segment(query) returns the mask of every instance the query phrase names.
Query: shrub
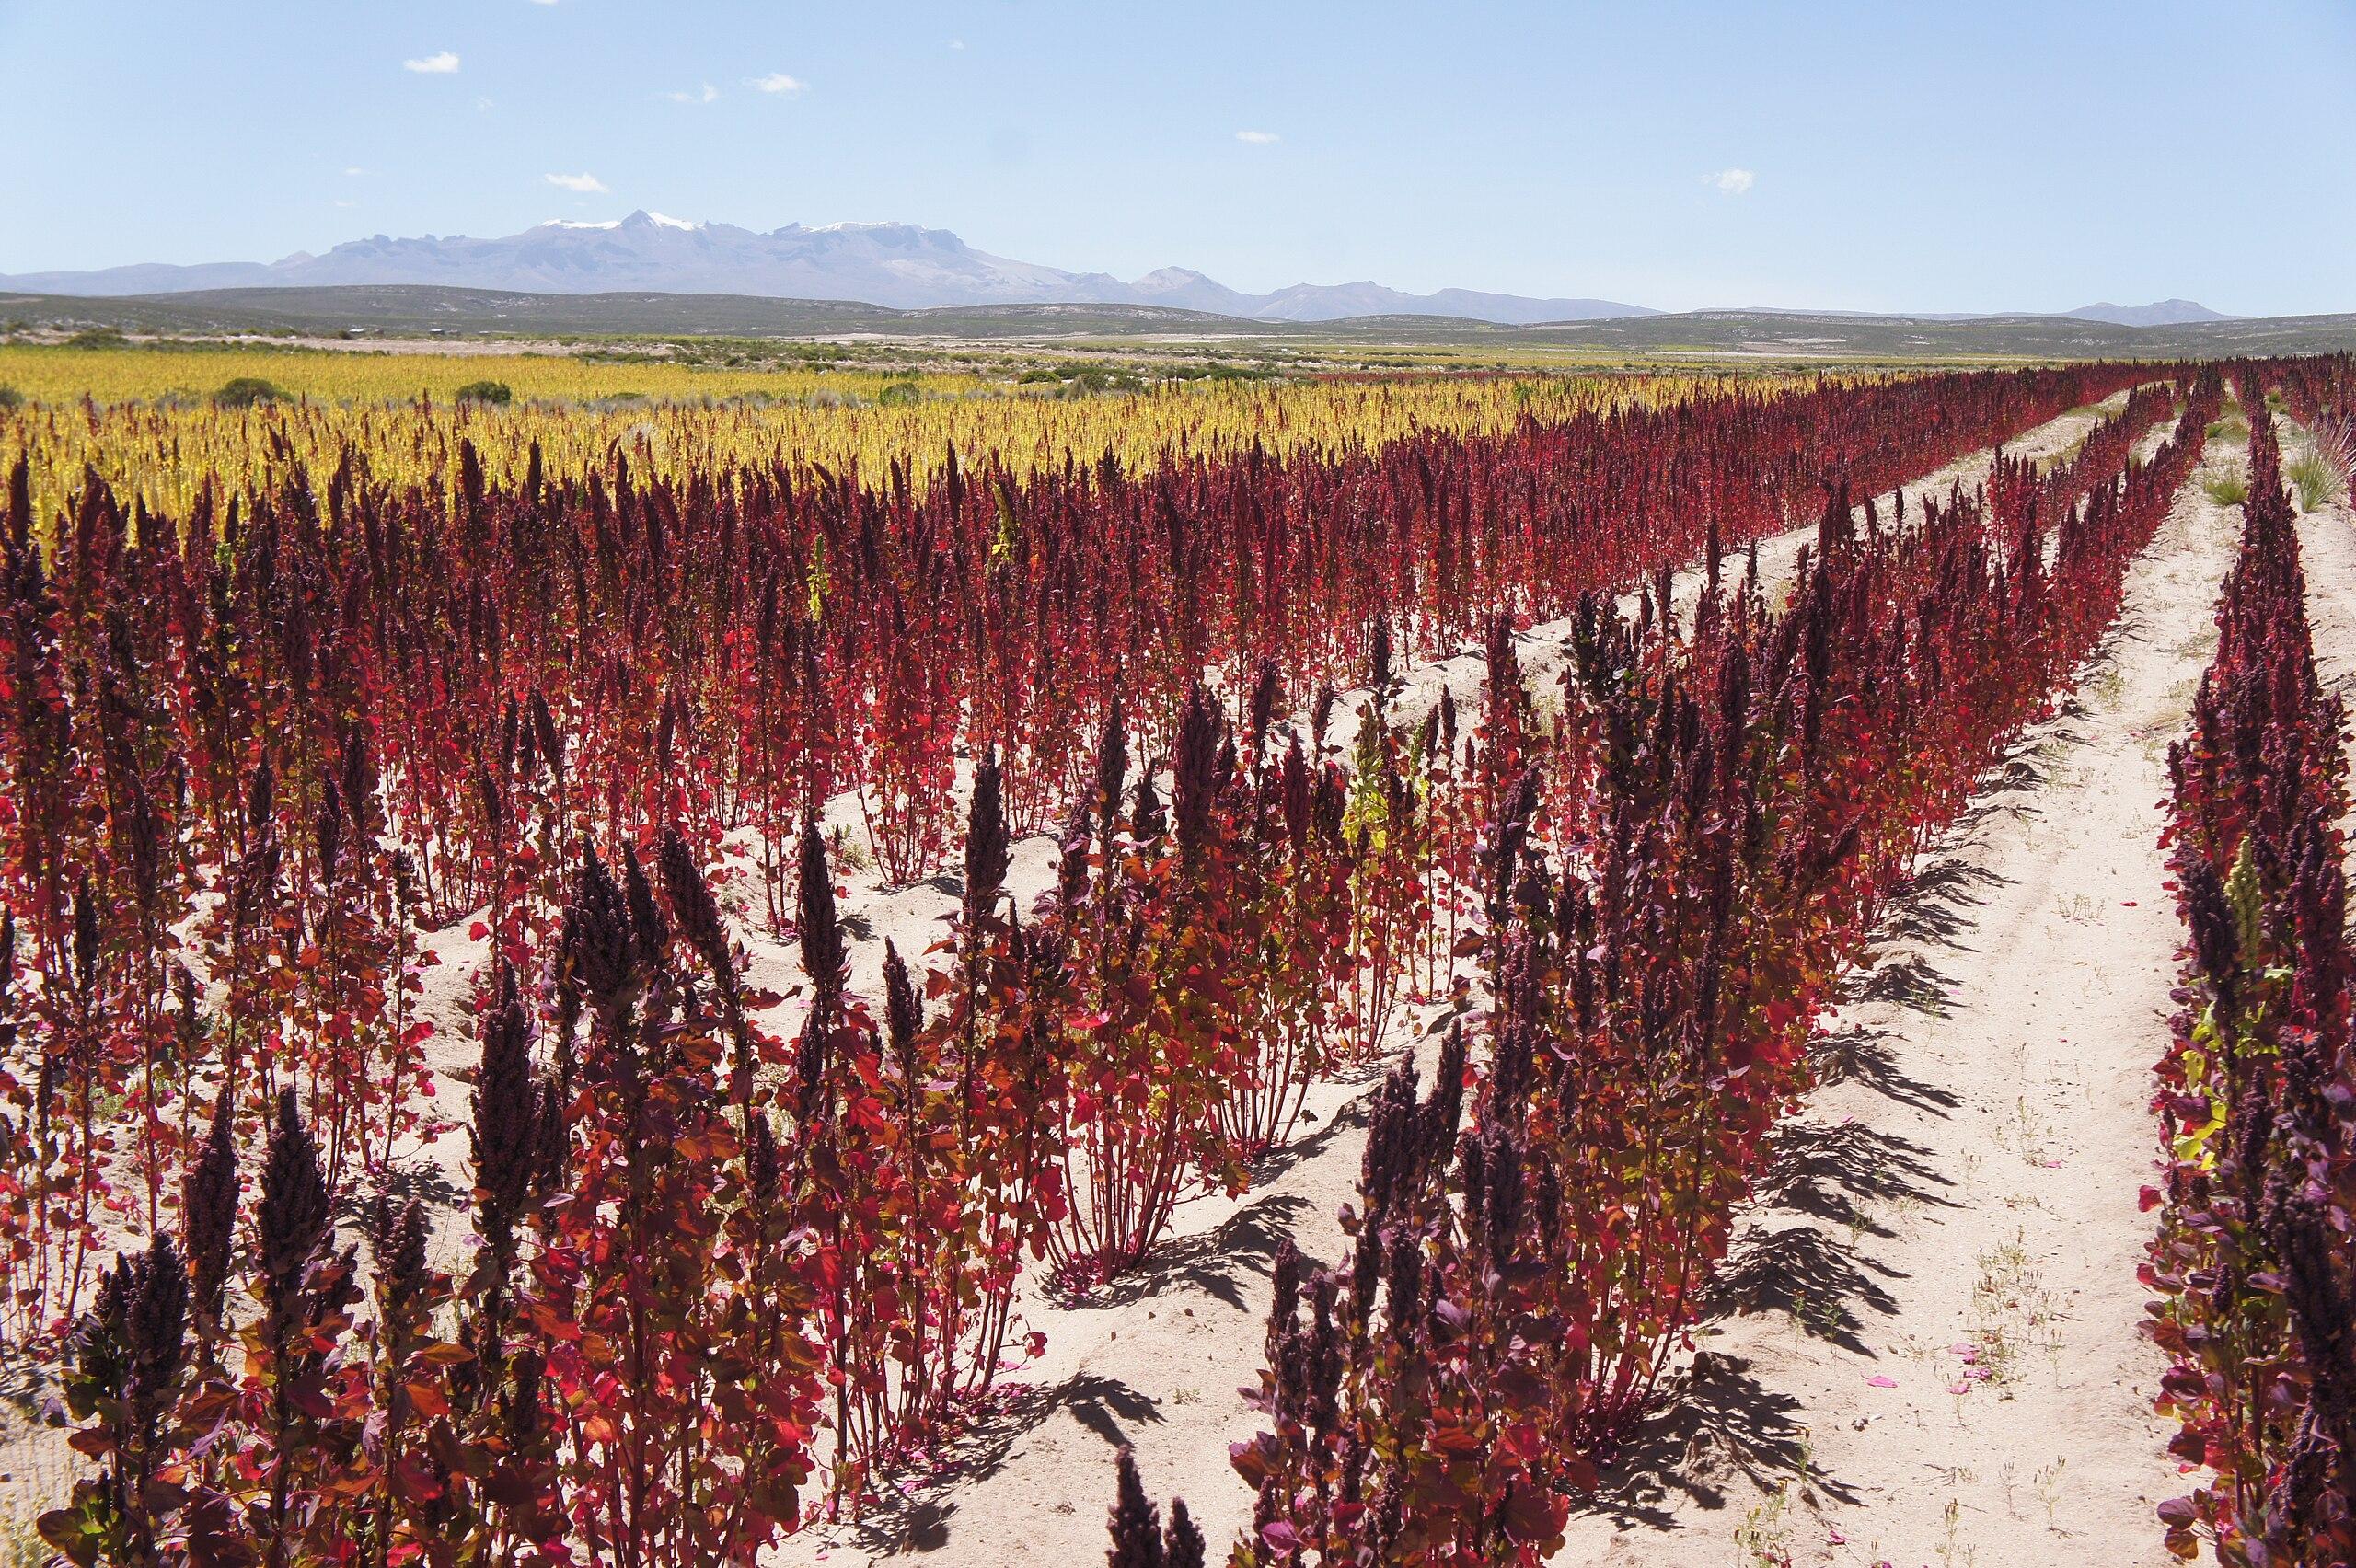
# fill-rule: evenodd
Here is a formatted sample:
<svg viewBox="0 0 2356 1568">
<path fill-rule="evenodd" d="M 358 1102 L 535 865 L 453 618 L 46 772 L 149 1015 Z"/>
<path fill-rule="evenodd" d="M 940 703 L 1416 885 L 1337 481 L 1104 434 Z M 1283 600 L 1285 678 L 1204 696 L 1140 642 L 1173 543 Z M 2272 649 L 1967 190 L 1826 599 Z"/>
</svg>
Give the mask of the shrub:
<svg viewBox="0 0 2356 1568">
<path fill-rule="evenodd" d="M 1103 366 L 1086 366 L 1078 370 L 1070 379 L 1068 390 L 1077 393 L 1134 392 L 1142 389 L 1143 383 L 1135 374 L 1116 368 Z"/>
<path fill-rule="evenodd" d="M 2285 477 L 2297 488 L 2301 511 L 2312 513 L 2336 502 L 2343 492 L 2339 475 L 2320 454 L 2310 451 L 2284 466 Z"/>
<path fill-rule="evenodd" d="M 504 405 L 513 400 L 512 389 L 505 384 L 495 380 L 484 379 L 467 384 L 457 388 L 455 397 L 458 402 L 476 402 L 495 405 Z"/>
<path fill-rule="evenodd" d="M 241 376 L 231 379 L 214 394 L 214 404 L 224 409 L 247 409 L 284 399 L 290 396 L 284 389 L 264 378 L 249 376 Z"/>
<path fill-rule="evenodd" d="M 877 402 L 882 407 L 912 407 L 923 400 L 923 393 L 919 385 L 910 380 L 886 385 L 878 394 Z"/>
<path fill-rule="evenodd" d="M 22 407 L 25 401 L 24 396 L 14 387 L 0 384 L 0 409 L 11 409 Z"/>
</svg>

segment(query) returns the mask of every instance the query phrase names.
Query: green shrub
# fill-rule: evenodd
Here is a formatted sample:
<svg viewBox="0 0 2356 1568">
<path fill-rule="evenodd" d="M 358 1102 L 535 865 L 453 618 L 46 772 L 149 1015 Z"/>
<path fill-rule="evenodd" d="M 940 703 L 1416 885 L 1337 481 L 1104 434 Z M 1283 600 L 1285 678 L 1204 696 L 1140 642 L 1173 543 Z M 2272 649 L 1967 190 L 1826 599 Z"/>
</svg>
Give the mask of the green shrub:
<svg viewBox="0 0 2356 1568">
<path fill-rule="evenodd" d="M 0 409 L 11 409 L 22 407 L 25 399 L 22 394 L 11 386 L 0 385 Z"/>
<path fill-rule="evenodd" d="M 1059 384 L 1064 377 L 1056 369 L 1041 367 L 1025 371 L 1017 377 L 1018 385 Z"/>
<path fill-rule="evenodd" d="M 890 384 L 882 388 L 877 397 L 878 405 L 884 407 L 902 407 L 914 405 L 922 401 L 923 394 L 920 385 L 911 381 L 903 381 Z"/>
<path fill-rule="evenodd" d="M 2239 506 L 2246 501 L 2248 492 L 2246 476 L 2238 471 L 2229 471 L 2204 478 L 2201 486 L 2211 501 L 2221 506 Z"/>
<path fill-rule="evenodd" d="M 455 397 L 458 402 L 477 402 L 494 405 L 505 405 L 513 399 L 512 389 L 502 382 L 486 379 L 468 383 L 457 388 Z"/>
<path fill-rule="evenodd" d="M 261 377 L 241 376 L 231 379 L 214 394 L 214 403 L 223 409 L 247 409 L 284 399 L 291 396 L 284 389 Z"/>
<path fill-rule="evenodd" d="M 2284 466 L 2285 476 L 2297 489 L 2302 511 L 2311 513 L 2318 511 L 2339 500 L 2342 490 L 2340 476 L 2320 454 L 2310 450 Z"/>
<path fill-rule="evenodd" d="M 121 329 L 108 326 L 86 329 L 72 334 L 66 340 L 66 347 L 78 349 L 122 348 L 128 346 L 128 339 Z"/>
<path fill-rule="evenodd" d="M 1070 378 L 1068 390 L 1077 393 L 1130 392 L 1141 389 L 1143 384 L 1137 375 L 1123 370 L 1106 366 L 1091 365 L 1079 368 Z"/>
</svg>

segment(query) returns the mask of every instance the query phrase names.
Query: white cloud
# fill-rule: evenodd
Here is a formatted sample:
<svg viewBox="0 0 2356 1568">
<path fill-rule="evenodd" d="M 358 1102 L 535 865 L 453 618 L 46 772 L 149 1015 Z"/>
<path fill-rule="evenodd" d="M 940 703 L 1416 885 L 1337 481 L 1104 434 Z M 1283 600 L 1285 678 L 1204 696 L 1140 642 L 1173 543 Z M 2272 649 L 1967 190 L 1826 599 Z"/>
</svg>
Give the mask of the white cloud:
<svg viewBox="0 0 2356 1568">
<path fill-rule="evenodd" d="M 489 96 L 479 96 L 474 101 L 474 106 L 478 111 L 488 111 L 494 107 L 493 101 Z"/>
<path fill-rule="evenodd" d="M 355 208 L 358 204 L 355 201 L 341 199 L 336 199 L 333 203 L 339 209 L 349 209 Z"/>
<path fill-rule="evenodd" d="M 698 89 L 673 91 L 664 95 L 672 101 L 681 103 L 710 103 L 721 97 L 720 90 L 707 81 Z"/>
<path fill-rule="evenodd" d="M 560 0 L 532 0 L 532 3 L 546 6 L 552 6 L 558 4 Z"/>
<path fill-rule="evenodd" d="M 604 183 L 592 173 L 583 172 L 579 174 L 549 173 L 544 177 L 548 182 L 561 189 L 578 193 L 603 193 L 608 190 Z"/>
<path fill-rule="evenodd" d="M 347 177 L 357 178 L 363 176 L 365 172 L 364 168 L 358 166 L 351 166 L 344 168 L 342 172 Z"/>
<path fill-rule="evenodd" d="M 805 82 L 783 72 L 775 72 L 749 80 L 748 85 L 764 93 L 791 95 L 803 91 L 807 86 Z"/>
<path fill-rule="evenodd" d="M 953 39 L 948 41 L 947 47 L 953 51 L 963 51 L 966 47 L 964 39 Z"/>
<path fill-rule="evenodd" d="M 405 70 L 411 73 L 434 75 L 457 73 L 460 66 L 460 57 L 455 52 L 445 51 L 428 56 L 405 60 L 402 63 Z"/>
<path fill-rule="evenodd" d="M 1741 196 L 1750 191 L 1755 182 L 1755 174 L 1748 168 L 1730 167 L 1703 177 L 1704 182 L 1713 186 L 1721 193 L 1730 196 Z"/>
<path fill-rule="evenodd" d="M 1278 133 L 1259 130 L 1240 130 L 1235 133 L 1235 139 L 1245 144 L 1273 144 L 1280 142 L 1281 138 Z"/>
</svg>

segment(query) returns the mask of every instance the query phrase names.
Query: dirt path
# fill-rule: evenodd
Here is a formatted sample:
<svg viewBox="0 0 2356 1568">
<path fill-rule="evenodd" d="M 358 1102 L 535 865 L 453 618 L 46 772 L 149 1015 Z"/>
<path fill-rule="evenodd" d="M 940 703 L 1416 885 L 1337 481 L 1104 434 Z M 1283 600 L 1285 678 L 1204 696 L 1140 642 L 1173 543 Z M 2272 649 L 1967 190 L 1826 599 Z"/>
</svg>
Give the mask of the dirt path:
<svg viewBox="0 0 2356 1568">
<path fill-rule="evenodd" d="M 2066 711 L 2027 736 L 1970 817 L 1933 856 L 1822 1039 L 1824 1085 L 1778 1137 L 1778 1155 L 1727 1273 L 1727 1316 L 1704 1332 L 1680 1411 L 1657 1430 L 1619 1506 L 1581 1522 L 1565 1564 L 1879 1563 L 2127 1565 L 2166 1562 L 2151 1510 L 2179 1488 L 2149 1401 L 2160 1363 L 2138 1334 L 2142 1295 L 2133 1277 L 2151 1229 L 2136 1201 L 2153 1164 L 2149 1069 L 2165 1032 L 2178 931 L 2158 847 L 2166 754 L 2214 644 L 2213 598 L 2237 538 L 2237 514 L 2209 501 L 2195 476 L 2130 581 L 2122 622 Z"/>
</svg>

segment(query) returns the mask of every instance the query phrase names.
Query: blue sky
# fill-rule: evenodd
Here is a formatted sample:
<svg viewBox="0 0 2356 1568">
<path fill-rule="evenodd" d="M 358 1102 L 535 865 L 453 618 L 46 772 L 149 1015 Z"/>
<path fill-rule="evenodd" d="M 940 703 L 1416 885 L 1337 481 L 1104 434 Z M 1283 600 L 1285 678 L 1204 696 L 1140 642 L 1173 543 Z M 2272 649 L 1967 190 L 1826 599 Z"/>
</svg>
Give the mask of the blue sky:
<svg viewBox="0 0 2356 1568">
<path fill-rule="evenodd" d="M 2356 10 L 2347 0 L 1911 5 L 1439 5 L 919 3 L 636 5 L 618 0 L 214 4 L 0 0 L 0 93 L 12 131 L 0 172 L 0 273 L 147 260 L 265 259 L 366 234 L 503 234 L 551 217 L 610 218 L 637 207 L 754 226 L 891 217 L 944 227 L 999 255 L 1127 276 L 1178 263 L 1248 290 L 1370 277 L 1395 286 L 1601 296 L 1673 308 L 1750 304 L 1888 309 L 2050 308 L 2182 294 L 2240 314 L 2356 309 Z"/>
</svg>

